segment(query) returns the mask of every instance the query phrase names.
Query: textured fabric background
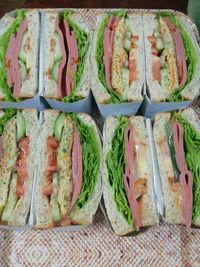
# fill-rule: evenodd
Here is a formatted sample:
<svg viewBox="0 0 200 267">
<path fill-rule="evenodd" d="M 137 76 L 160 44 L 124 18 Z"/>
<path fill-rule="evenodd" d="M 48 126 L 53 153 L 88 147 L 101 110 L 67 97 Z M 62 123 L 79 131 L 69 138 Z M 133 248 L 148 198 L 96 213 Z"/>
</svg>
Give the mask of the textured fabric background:
<svg viewBox="0 0 200 267">
<path fill-rule="evenodd" d="M 0 251 L 1 255 L 0 262 L 0 266 L 26 267 L 30 266 L 41 267 L 77 267 L 81 266 L 100 267 L 111 267 L 115 266 L 119 267 L 146 266 L 153 267 L 188 266 L 200 266 L 200 230 L 196 230 L 192 229 L 188 230 L 181 226 L 165 225 L 159 226 L 155 226 L 145 232 L 133 237 L 116 237 L 107 226 L 105 221 L 100 211 L 99 211 L 96 217 L 95 223 L 87 229 L 81 231 L 75 232 L 48 230 L 44 231 L 34 230 L 23 232 L 16 232 L 0 230 Z"/>
<path fill-rule="evenodd" d="M 145 232 L 136 236 L 126 237 L 116 237 L 109 228 L 100 210 L 99 210 L 96 216 L 94 224 L 87 229 L 75 232 L 52 230 L 47 230 L 43 231 L 37 230 L 22 231 L 20 232 L 4 230 L 0 229 L 0 267 L 9 266 L 18 267 L 27 267 L 31 266 L 40 267 L 77 267 L 81 266 L 102 267 L 111 267 L 115 266 L 120 267 L 145 266 L 156 267 L 183 266 L 188 267 L 192 266 L 196 267 L 200 266 L 200 229 L 187 229 L 181 226 L 165 225 L 155 226 Z M 196 99 L 192 105 L 200 117 L 200 99 Z M 89 21 L 93 21 L 94 17 L 94 11 L 90 11 L 87 17 Z"/>
</svg>

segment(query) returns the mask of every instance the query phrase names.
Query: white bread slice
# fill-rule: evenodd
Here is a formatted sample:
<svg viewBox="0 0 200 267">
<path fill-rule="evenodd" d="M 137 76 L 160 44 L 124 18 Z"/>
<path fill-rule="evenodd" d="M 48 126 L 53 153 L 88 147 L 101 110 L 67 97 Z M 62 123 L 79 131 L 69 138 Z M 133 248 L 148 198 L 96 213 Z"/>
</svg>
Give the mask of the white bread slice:
<svg viewBox="0 0 200 267">
<path fill-rule="evenodd" d="M 123 91 L 122 95 L 122 99 L 130 101 L 138 102 L 142 100 L 142 89 L 144 81 L 144 68 L 143 47 L 143 43 L 142 20 L 142 16 L 135 13 L 128 13 L 128 19 L 130 19 L 130 24 L 131 30 L 133 35 L 139 35 L 138 50 L 137 58 L 138 66 L 138 80 L 132 84 L 129 88 Z M 96 58 L 96 48 L 98 33 L 103 21 L 108 14 L 109 13 L 99 13 L 96 19 L 95 30 L 92 43 L 91 61 L 93 69 L 91 80 L 91 88 L 97 103 L 101 104 L 105 104 L 109 102 L 111 98 L 110 94 L 106 90 L 103 85 L 100 81 L 98 75 L 98 70 Z M 102 61 L 103 63 L 103 58 Z"/>
<path fill-rule="evenodd" d="M 29 156 L 27 168 L 28 170 L 28 176 L 24 184 L 24 189 L 25 193 L 24 196 L 20 197 L 13 211 L 9 221 L 7 225 L 14 226 L 24 226 L 27 222 L 29 214 L 30 206 L 31 202 L 32 190 L 33 181 L 35 170 L 36 164 L 36 160 L 35 153 L 37 144 L 38 128 L 38 123 L 37 110 L 31 110 L 26 109 L 28 110 L 22 110 L 22 115 L 24 116 L 26 125 L 26 134 L 29 138 L 30 141 L 29 146 Z"/>
<path fill-rule="evenodd" d="M 115 129 L 116 129 L 118 125 L 118 121 L 117 118 L 111 116 L 106 119 L 103 130 L 103 164 L 102 169 L 103 191 L 103 195 L 105 207 L 107 212 L 108 218 L 114 231 L 117 235 L 125 235 L 133 231 L 134 229 L 133 225 L 130 225 L 124 217 L 122 213 L 118 211 L 116 203 L 114 198 L 114 194 L 113 189 L 110 184 L 108 180 L 108 172 L 106 164 L 106 157 L 111 148 L 111 144 Z"/>
<path fill-rule="evenodd" d="M 44 96 L 46 97 L 58 99 L 57 82 L 48 75 L 54 64 L 54 52 L 51 48 L 51 39 L 54 38 L 55 29 L 55 25 L 56 21 L 59 17 L 59 12 L 57 11 L 51 11 L 47 10 L 49 11 L 45 11 L 45 29 L 44 33 L 45 31 L 44 45 L 45 43 L 44 52 L 44 86 L 45 84 L 44 91 Z M 89 92 L 90 88 L 90 68 L 91 68 L 89 60 L 91 46 L 89 46 L 89 48 L 86 54 L 85 59 L 84 70 L 81 76 L 81 79 L 79 85 L 74 89 L 75 91 L 75 95 L 84 98 L 86 98 Z M 87 25 L 84 22 L 80 14 L 73 13 L 70 18 L 74 21 L 78 27 L 86 32 L 90 37 L 91 39 L 91 31 Z"/>
<path fill-rule="evenodd" d="M 196 131 L 200 133 L 200 122 L 198 117 L 194 110 L 191 108 L 185 108 L 187 109 L 183 109 L 181 112 L 182 116 L 190 123 L 192 127 L 195 127 L 193 128 L 197 130 Z"/>
<path fill-rule="evenodd" d="M 79 13 L 75 13 L 70 17 L 77 26 L 88 34 L 90 39 L 90 43 L 89 48 L 85 56 L 85 60 L 83 73 L 82 73 L 80 82 L 78 86 L 78 87 L 75 88 L 75 95 L 84 98 L 86 98 L 89 93 L 90 89 L 90 76 L 92 67 L 90 61 L 91 44 L 92 32 L 88 25 L 84 22 L 82 15 Z"/>
<path fill-rule="evenodd" d="M 165 129 L 165 124 L 170 121 L 171 113 L 160 113 L 155 116 L 155 120 L 153 128 L 154 140 L 156 149 L 157 157 L 162 185 L 164 196 L 165 217 L 166 223 L 180 224 L 184 224 L 184 219 L 182 213 L 182 209 L 180 199 L 180 186 L 177 182 L 176 186 L 172 186 L 171 181 L 170 183 L 170 178 L 173 179 L 173 167 L 170 152 L 168 145 L 166 145 L 167 153 L 164 154 L 159 143 L 163 142 L 167 142 L 167 135 Z"/>
<path fill-rule="evenodd" d="M 44 121 L 42 125 L 42 129 L 38 138 L 37 151 L 37 179 L 36 183 L 35 200 L 35 210 L 36 222 L 35 227 L 38 228 L 45 228 L 52 227 L 53 225 L 51 210 L 48 198 L 42 194 L 43 186 L 44 188 L 45 180 L 43 179 L 46 169 L 48 157 L 47 159 L 47 148 L 46 141 L 48 136 L 52 136 L 53 135 L 53 131 L 54 123 L 56 119 L 59 114 L 59 111 L 51 110 L 45 110 L 44 113 Z"/>
<path fill-rule="evenodd" d="M 146 185 L 147 192 L 141 197 L 140 201 L 140 205 L 143 207 L 141 216 L 142 224 L 143 227 L 148 226 L 154 225 L 158 222 L 158 218 L 156 210 L 155 198 L 155 194 L 153 186 L 153 177 L 152 162 L 150 150 L 150 143 L 148 137 L 147 129 L 145 124 L 144 122 L 144 118 L 140 116 L 131 116 L 129 120 L 131 125 L 134 129 L 134 141 L 135 145 L 137 148 L 137 154 L 136 163 L 137 169 L 139 176 L 139 178 L 145 178 L 147 182 Z"/>
<path fill-rule="evenodd" d="M 65 118 L 61 138 L 57 152 L 57 162 L 59 171 L 58 175 L 59 179 L 58 194 L 58 202 L 60 209 L 61 213 L 61 217 L 64 218 L 68 215 L 68 210 L 70 206 L 72 189 L 73 189 L 72 172 L 72 158 L 71 154 L 73 142 L 73 124 L 71 120 L 72 119 L 69 119 Z"/>
<path fill-rule="evenodd" d="M 13 117 L 6 124 L 3 133 L 1 137 L 3 146 L 3 153 L 0 160 L 0 180 L 1 178 L 0 187 L 0 217 L 1 217 L 3 210 L 5 206 L 9 189 L 10 180 L 14 165 L 15 165 L 17 157 L 17 153 L 16 130 L 16 119 L 17 118 Z"/>
<path fill-rule="evenodd" d="M 57 83 L 56 81 L 49 76 L 49 70 L 52 70 L 54 63 L 54 52 L 52 48 L 51 50 L 51 39 L 54 38 L 55 29 L 56 21 L 59 17 L 59 12 L 57 11 L 45 11 L 44 16 L 44 66 L 44 95 L 45 97 L 54 98 L 58 98 Z"/>
<path fill-rule="evenodd" d="M 14 18 L 10 13 L 7 13 L 1 18 L 0 23 L 0 37 L 6 32 L 15 20 L 15 16 Z"/>
<path fill-rule="evenodd" d="M 151 100 L 157 102 L 165 101 L 170 95 L 170 92 L 166 89 L 161 87 L 161 86 L 158 81 L 153 80 L 152 65 L 151 48 L 151 44 L 149 40 L 148 41 L 148 37 L 153 35 L 154 20 L 157 16 L 155 14 L 147 13 L 148 14 L 143 14 L 144 32 L 144 40 L 145 54 L 146 62 L 145 60 L 146 72 L 146 80 L 148 88 L 147 87 L 150 97 Z"/>
<path fill-rule="evenodd" d="M 72 219 L 74 221 L 78 224 L 90 224 L 92 223 L 100 201 L 101 200 L 102 192 L 101 172 L 101 168 L 100 168 L 99 169 L 98 174 L 94 190 L 90 199 L 83 207 L 79 210 L 75 208 L 71 213 L 70 216 Z M 84 113 L 79 113 L 78 115 L 81 120 L 90 127 L 94 128 L 95 130 L 98 143 L 98 148 L 100 156 L 102 155 L 101 147 L 101 143 L 99 135 L 98 129 L 93 119 L 88 115 Z M 100 159 L 100 167 L 101 167 L 101 157 Z"/>
<path fill-rule="evenodd" d="M 131 86 L 125 90 L 122 94 L 123 99 L 128 99 L 128 101 L 138 102 L 142 101 L 143 97 L 142 96 L 142 90 L 144 82 L 145 69 L 144 64 L 143 35 L 143 28 L 142 17 L 141 15 L 136 13 L 130 12 L 128 15 L 127 19 L 130 19 L 130 26 L 132 34 L 132 35 L 140 37 L 139 38 L 138 43 L 137 62 L 138 79 L 136 81 L 132 82 Z"/>
<path fill-rule="evenodd" d="M 0 39 L 1 37 L 9 28 L 15 20 L 15 18 L 14 17 L 9 14 L 11 13 L 6 13 L 3 18 L 0 19 Z M 2 88 L 0 88 L 0 100 L 3 100 L 5 97 L 5 95 Z M 0 63 L 1 65 L 1 61 Z"/>
<path fill-rule="evenodd" d="M 25 80 L 22 84 L 21 89 L 19 95 L 20 98 L 27 98 L 34 97 L 36 94 L 38 90 L 38 75 L 39 45 L 39 12 L 35 9 L 31 10 L 27 10 L 25 13 L 26 18 L 28 22 L 28 28 L 27 33 L 28 31 L 27 37 L 27 41 L 29 38 L 30 49 L 27 49 L 26 54 L 27 58 L 26 62 L 26 66 L 29 71 L 28 79 Z"/>
</svg>

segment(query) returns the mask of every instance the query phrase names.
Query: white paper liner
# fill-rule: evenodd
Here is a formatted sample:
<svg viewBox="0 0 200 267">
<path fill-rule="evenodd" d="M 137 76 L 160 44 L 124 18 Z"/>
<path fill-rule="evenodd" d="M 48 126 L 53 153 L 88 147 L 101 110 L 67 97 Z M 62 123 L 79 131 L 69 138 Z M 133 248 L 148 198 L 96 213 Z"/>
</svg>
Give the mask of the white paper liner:
<svg viewBox="0 0 200 267">
<path fill-rule="evenodd" d="M 157 210 L 159 215 L 163 218 L 164 214 L 164 200 L 162 187 L 161 182 L 160 173 L 158 164 L 156 151 L 155 144 L 153 136 L 152 122 L 150 119 L 146 119 L 146 125 L 148 133 L 150 146 L 150 149 L 152 161 L 153 177 L 154 189 L 156 200 Z"/>
<path fill-rule="evenodd" d="M 162 102 L 158 103 L 156 102 L 152 102 L 147 95 L 145 95 L 144 100 L 142 104 L 141 109 L 142 115 L 146 117 L 147 118 L 151 118 L 155 116 L 156 114 L 157 113 L 167 111 L 173 111 L 173 110 L 185 108 L 189 106 L 192 102 L 192 101 L 174 102 Z"/>
</svg>

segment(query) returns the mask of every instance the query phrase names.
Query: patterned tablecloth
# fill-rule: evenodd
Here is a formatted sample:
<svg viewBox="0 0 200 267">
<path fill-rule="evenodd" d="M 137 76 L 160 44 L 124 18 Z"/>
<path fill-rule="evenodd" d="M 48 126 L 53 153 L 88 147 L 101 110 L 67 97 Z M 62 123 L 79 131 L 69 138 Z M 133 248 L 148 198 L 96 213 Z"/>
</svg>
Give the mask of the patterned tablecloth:
<svg viewBox="0 0 200 267">
<path fill-rule="evenodd" d="M 87 229 L 75 232 L 52 230 L 33 230 L 17 232 L 0 229 L 0 267 L 9 266 L 18 267 L 27 267 L 31 266 L 42 267 L 73 267 L 86 266 L 97 267 L 121 266 L 125 267 L 132 266 L 145 266 L 156 267 L 183 266 L 187 267 L 194 266 L 200 266 L 200 229 L 187 229 L 181 226 L 167 225 L 161 225 L 155 226 L 143 233 L 136 236 L 126 237 L 116 237 L 109 228 L 103 215 L 100 210 L 97 213 L 94 224 Z M 200 97 L 192 105 L 200 117 Z"/>
</svg>

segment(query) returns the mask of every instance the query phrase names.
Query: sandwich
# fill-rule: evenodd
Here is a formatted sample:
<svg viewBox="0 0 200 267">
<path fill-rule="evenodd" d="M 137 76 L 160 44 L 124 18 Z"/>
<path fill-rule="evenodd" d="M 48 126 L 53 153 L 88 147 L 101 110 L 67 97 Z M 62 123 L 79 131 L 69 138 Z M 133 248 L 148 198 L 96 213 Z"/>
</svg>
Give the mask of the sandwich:
<svg viewBox="0 0 200 267">
<path fill-rule="evenodd" d="M 91 88 L 95 97 L 96 101 L 100 104 L 127 102 L 140 102 L 142 99 L 142 90 L 144 78 L 143 40 L 142 19 L 141 15 L 133 13 L 128 13 L 124 10 L 107 13 L 99 14 L 98 13 L 96 21 L 96 29 L 94 34 L 91 61 L 92 59 L 93 72 L 91 78 Z"/>
<path fill-rule="evenodd" d="M 86 98 L 89 92 L 90 87 L 89 83 L 90 67 L 89 61 L 90 47 L 90 39 L 91 34 L 89 29 L 80 16 L 81 15 L 67 10 L 62 13 L 55 11 L 46 11 L 44 17 L 45 28 L 44 47 L 44 96 L 50 98 L 61 100 L 63 102 L 74 102 Z"/>
<path fill-rule="evenodd" d="M 0 112 L 0 223 L 5 225 L 18 227 L 25 226 L 28 221 L 30 209 L 32 192 L 32 187 L 35 169 L 35 155 L 36 139 L 38 128 L 37 110 L 15 110 L 10 108 Z"/>
<path fill-rule="evenodd" d="M 155 116 L 155 120 L 153 126 L 153 131 L 161 180 L 164 197 L 164 219 L 167 223 L 176 224 L 181 224 L 190 227 L 192 223 L 193 225 L 200 226 L 200 192 L 199 188 L 200 180 L 200 123 L 198 118 L 194 111 L 190 108 L 174 112 L 159 113 Z"/>
<path fill-rule="evenodd" d="M 78 114 L 72 113 L 67 114 L 53 110 L 45 110 L 43 116 L 43 120 L 42 129 L 38 139 L 38 169 L 34 200 L 36 228 L 48 228 L 58 226 L 81 225 L 86 225 L 91 224 L 101 198 L 101 178 L 100 173 L 101 151 L 101 144 L 97 128 L 94 122 L 89 115 L 82 113 Z"/>
<path fill-rule="evenodd" d="M 153 175 L 149 141 L 144 117 L 138 116 L 132 116 L 128 118 L 124 116 L 117 117 L 109 116 L 105 122 L 103 132 L 103 168 L 102 172 L 103 186 L 103 197 L 107 215 L 114 232 L 118 235 L 125 235 L 129 233 L 139 231 L 140 228 L 150 226 L 158 223 L 158 218 L 156 208 L 153 181 Z"/>
<path fill-rule="evenodd" d="M 148 92 L 151 100 L 156 102 L 169 101 L 178 102 L 188 100 L 193 100 L 199 92 L 199 83 L 200 57 L 196 43 L 195 38 L 188 22 L 182 17 L 169 12 L 160 12 L 156 14 L 149 13 L 143 15 L 144 23 L 144 36 L 146 63 L 145 61 L 146 71 L 146 76 L 148 88 Z"/>
<path fill-rule="evenodd" d="M 16 101 L 20 99 L 30 98 L 35 96 L 37 92 L 38 88 L 38 61 L 39 39 L 39 14 L 37 10 L 18 10 L 15 17 L 8 15 L 3 18 L 1 22 L 3 29 L 0 35 L 0 100 L 9 101 Z"/>
</svg>

